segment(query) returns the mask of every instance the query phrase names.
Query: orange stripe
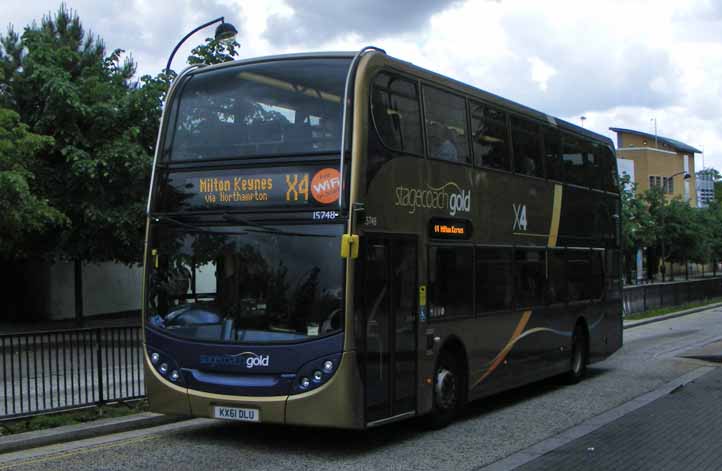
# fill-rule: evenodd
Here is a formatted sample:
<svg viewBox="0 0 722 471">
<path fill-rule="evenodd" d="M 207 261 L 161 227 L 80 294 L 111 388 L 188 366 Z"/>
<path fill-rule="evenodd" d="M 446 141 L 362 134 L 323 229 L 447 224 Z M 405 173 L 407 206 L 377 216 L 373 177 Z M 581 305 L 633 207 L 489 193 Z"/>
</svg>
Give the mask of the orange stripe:
<svg viewBox="0 0 722 471">
<path fill-rule="evenodd" d="M 518 338 L 522 333 L 527 325 L 533 311 L 529 310 L 524 312 L 519 322 L 513 332 L 509 340 L 502 350 L 499 352 L 490 365 L 484 372 L 480 378 L 472 387 L 476 387 L 480 383 L 494 371 L 505 359 L 513 347 L 514 344 Z"/>
</svg>

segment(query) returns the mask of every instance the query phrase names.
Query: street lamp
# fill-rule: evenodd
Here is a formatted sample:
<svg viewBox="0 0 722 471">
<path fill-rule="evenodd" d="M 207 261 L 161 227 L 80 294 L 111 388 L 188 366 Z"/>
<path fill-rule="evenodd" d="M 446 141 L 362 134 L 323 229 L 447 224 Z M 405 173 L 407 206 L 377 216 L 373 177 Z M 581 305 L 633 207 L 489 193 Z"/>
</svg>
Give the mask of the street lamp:
<svg viewBox="0 0 722 471">
<path fill-rule="evenodd" d="M 665 267 L 665 242 L 664 237 L 661 238 L 662 274 L 662 281 L 665 282 L 665 274 L 666 270 Z M 666 178 L 669 182 L 676 176 L 680 175 L 684 175 L 682 180 L 688 180 L 692 177 L 688 172 L 682 171 L 674 174 Z M 665 224 L 665 214 L 664 209 L 661 214 L 661 225 L 663 230 Z M 666 196 L 663 200 L 663 205 L 667 204 L 666 203 Z M 669 187 L 669 184 L 666 186 Z M 673 272 L 672 275 L 673 278 Z"/>
<path fill-rule="evenodd" d="M 215 40 L 224 42 L 233 40 L 239 31 L 231 24 L 224 21 L 224 17 L 219 17 L 197 27 L 184 36 L 177 44 L 174 48 L 168 60 L 165 70 L 166 74 L 170 71 L 170 67 L 175 54 L 181 45 L 191 36 L 198 31 L 215 23 L 220 22 L 215 32 Z"/>
</svg>

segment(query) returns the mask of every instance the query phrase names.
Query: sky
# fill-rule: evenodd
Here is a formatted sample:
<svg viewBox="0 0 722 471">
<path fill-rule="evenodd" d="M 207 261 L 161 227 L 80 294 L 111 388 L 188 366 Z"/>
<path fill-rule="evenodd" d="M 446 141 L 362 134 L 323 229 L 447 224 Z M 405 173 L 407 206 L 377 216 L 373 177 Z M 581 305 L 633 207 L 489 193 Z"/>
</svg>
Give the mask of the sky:
<svg viewBox="0 0 722 471">
<path fill-rule="evenodd" d="M 391 55 L 585 127 L 616 140 L 609 127 L 622 127 L 653 133 L 655 120 L 659 135 L 676 139 L 705 151 L 696 155 L 696 168 L 714 167 L 722 171 L 722 0 L 619 0 L 589 1 L 567 0 L 120 0 L 66 0 L 66 5 L 77 12 L 86 28 L 104 39 L 109 50 L 122 47 L 138 64 L 138 73 L 158 74 L 178 40 L 197 25 L 222 15 L 239 29 L 240 58 L 292 52 L 359 49 L 366 45 L 379 46 Z M 19 30 L 48 13 L 56 11 L 60 2 L 48 0 L 0 0 L 1 20 Z M 212 26 L 190 38 L 175 56 L 172 69 L 181 70 L 190 49 L 214 33 Z"/>
</svg>

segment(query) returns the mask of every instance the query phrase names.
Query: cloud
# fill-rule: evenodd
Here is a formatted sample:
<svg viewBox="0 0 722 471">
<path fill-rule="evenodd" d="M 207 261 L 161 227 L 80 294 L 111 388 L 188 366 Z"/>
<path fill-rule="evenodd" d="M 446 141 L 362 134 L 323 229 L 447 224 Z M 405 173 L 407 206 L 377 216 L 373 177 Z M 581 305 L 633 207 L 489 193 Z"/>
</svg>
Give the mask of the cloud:
<svg viewBox="0 0 722 471">
<path fill-rule="evenodd" d="M 722 1 L 712 0 L 598 0 L 590 3 L 571 0 L 547 0 L 540 2 L 469 0 L 399 0 L 263 0 L 103 0 L 66 0 L 70 7 L 77 10 L 85 26 L 105 39 L 108 49 L 124 48 L 139 64 L 139 74 L 160 72 L 177 41 L 197 25 L 223 14 L 240 30 L 241 58 L 296 51 L 357 50 L 369 43 L 383 48 L 391 55 L 578 124 L 580 115 L 587 116 L 585 126 L 606 135 L 610 126 L 649 130 L 649 118 L 657 117 L 661 134 L 706 148 L 706 163 L 722 167 L 722 60 Z M 59 7 L 60 0 L 5 0 L 4 21 L 13 21 L 17 30 Z M 190 38 L 175 56 L 174 68 L 180 71 L 191 48 L 213 33 L 212 26 Z"/>
<path fill-rule="evenodd" d="M 354 34 L 363 39 L 380 38 L 414 32 L 424 28 L 431 16 L 455 4 L 459 0 L 349 0 L 345 1 L 331 0 L 288 0 L 288 5 L 292 10 L 292 14 L 276 14 L 270 17 L 264 36 L 272 45 L 283 47 L 301 44 L 311 45 L 330 41 L 339 36 Z"/>
<path fill-rule="evenodd" d="M 86 30 L 98 35 L 104 40 L 108 51 L 118 48 L 123 49 L 135 59 L 139 66 L 139 73 L 157 74 L 164 68 L 168 56 L 177 42 L 188 32 L 196 26 L 219 16 L 224 16 L 238 27 L 237 19 L 239 12 L 238 7 L 230 7 L 221 0 L 156 0 L 152 2 L 141 0 L 112 0 L 108 1 L 79 0 L 71 2 L 67 2 L 67 6 L 78 14 Z M 39 0 L 31 2 L 16 2 L 13 8 L 12 22 L 16 31 L 21 31 L 34 20 L 39 22 L 44 15 L 53 14 L 58 10 L 60 2 L 52 0 Z M 209 27 L 188 40 L 175 56 L 173 68 L 181 70 L 191 48 L 203 42 L 204 38 L 213 35 L 213 27 Z"/>
</svg>

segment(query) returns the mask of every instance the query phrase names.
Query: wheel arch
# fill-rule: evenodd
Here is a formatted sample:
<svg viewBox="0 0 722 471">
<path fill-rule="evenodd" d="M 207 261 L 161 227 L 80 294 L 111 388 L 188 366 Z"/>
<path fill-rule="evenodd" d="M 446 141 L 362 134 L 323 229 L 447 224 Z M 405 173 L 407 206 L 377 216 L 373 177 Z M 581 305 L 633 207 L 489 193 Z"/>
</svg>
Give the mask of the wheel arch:
<svg viewBox="0 0 722 471">
<path fill-rule="evenodd" d="M 586 351 L 586 363 L 588 364 L 590 360 L 590 347 L 591 349 L 590 340 L 590 332 L 588 322 L 584 316 L 579 316 L 575 322 L 574 327 L 574 332 L 579 325 L 583 330 L 585 338 L 584 347 Z"/>
<path fill-rule="evenodd" d="M 445 352 L 447 352 L 455 357 L 459 361 L 462 374 L 463 387 L 461 389 L 463 396 L 461 399 L 463 404 L 468 401 L 469 373 L 469 364 L 468 355 L 465 347 L 462 341 L 455 335 L 451 335 L 444 341 L 437 356 L 437 360 Z"/>
</svg>

